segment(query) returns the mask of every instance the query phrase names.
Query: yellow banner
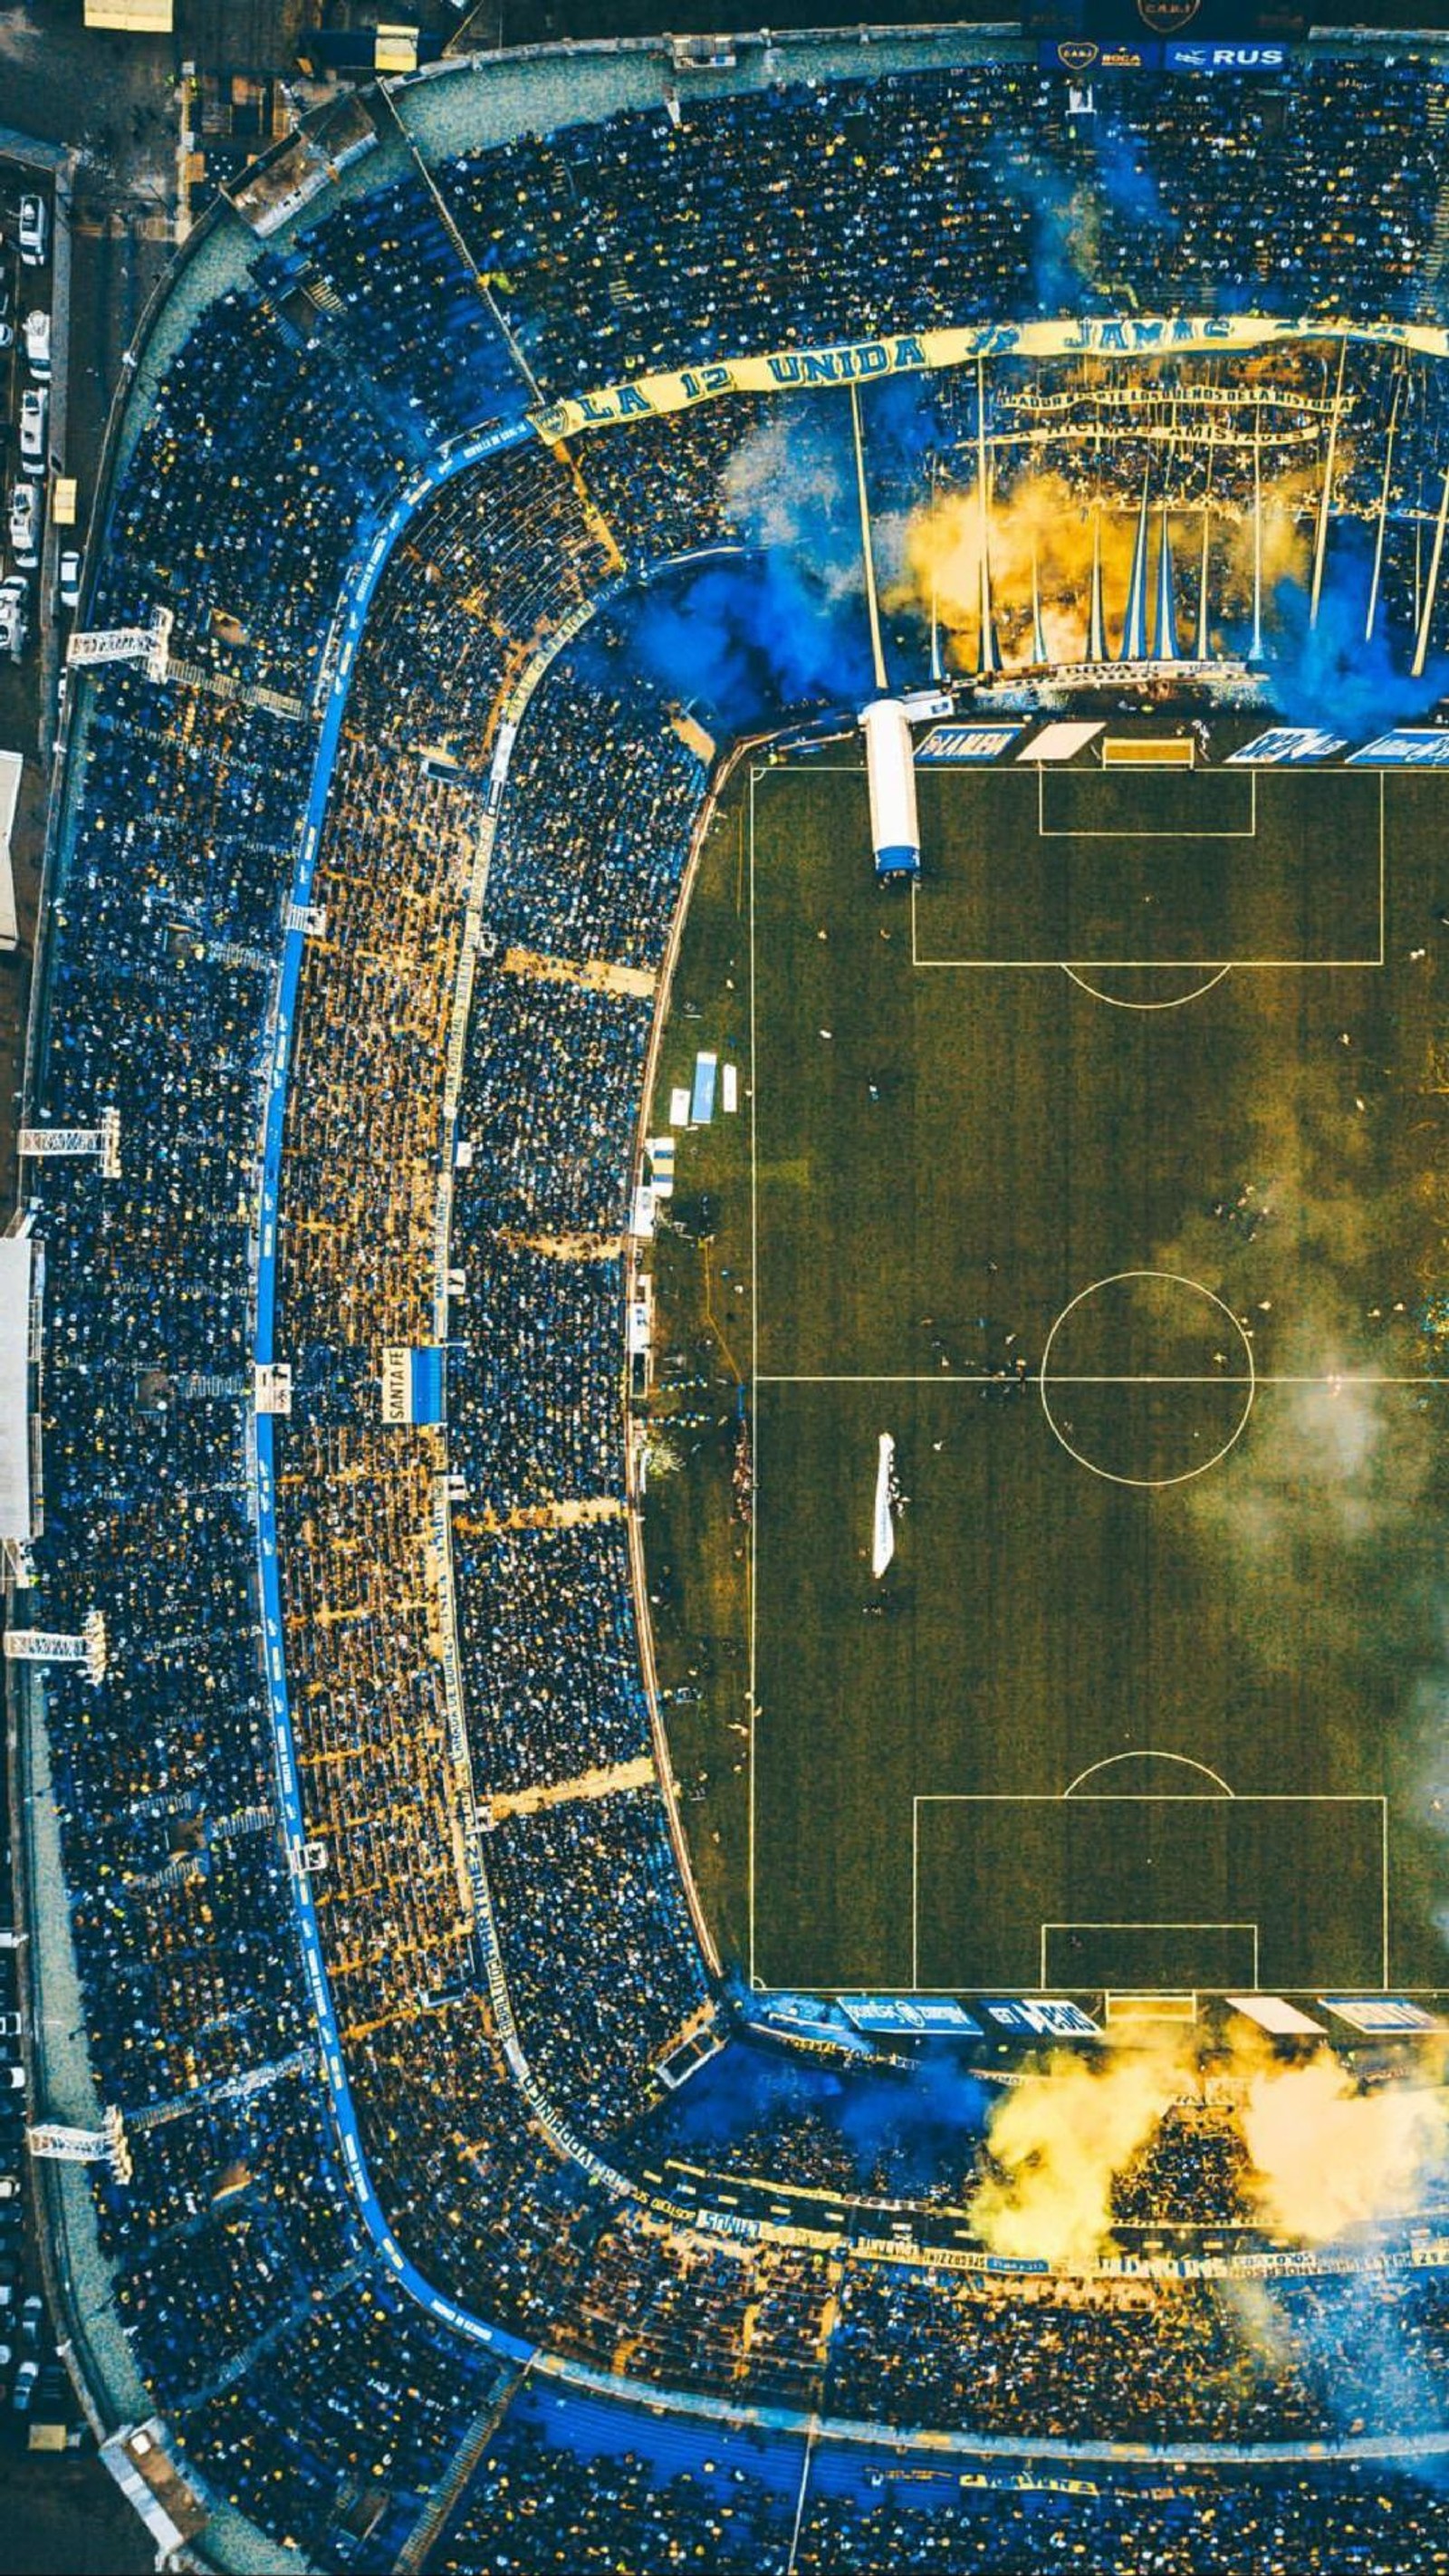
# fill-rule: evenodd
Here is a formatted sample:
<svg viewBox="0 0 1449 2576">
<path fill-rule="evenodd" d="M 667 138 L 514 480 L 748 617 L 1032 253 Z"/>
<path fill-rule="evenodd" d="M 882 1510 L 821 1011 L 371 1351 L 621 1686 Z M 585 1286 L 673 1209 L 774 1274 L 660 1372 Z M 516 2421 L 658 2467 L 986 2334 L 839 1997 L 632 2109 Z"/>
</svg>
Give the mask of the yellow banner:
<svg viewBox="0 0 1449 2576">
<path fill-rule="evenodd" d="M 989 324 L 745 357 L 652 374 L 540 408 L 527 416 L 540 438 L 550 443 L 582 432 L 676 412 L 731 394 L 788 392 L 857 383 L 877 377 L 961 366 L 980 358 L 1052 359 L 1088 355 L 1129 358 L 1248 350 L 1305 339 L 1355 340 L 1410 349 L 1427 358 L 1449 357 L 1449 330 L 1426 325 L 1329 319 L 1279 319 L 1249 314 L 1157 317 L 1136 314 Z"/>
</svg>

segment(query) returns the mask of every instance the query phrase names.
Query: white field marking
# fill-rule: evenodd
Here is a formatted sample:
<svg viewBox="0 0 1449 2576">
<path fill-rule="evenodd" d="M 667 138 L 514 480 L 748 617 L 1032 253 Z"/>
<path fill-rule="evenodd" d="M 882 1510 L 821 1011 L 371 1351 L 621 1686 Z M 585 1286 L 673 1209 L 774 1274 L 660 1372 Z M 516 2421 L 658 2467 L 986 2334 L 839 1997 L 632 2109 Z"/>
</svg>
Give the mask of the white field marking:
<svg viewBox="0 0 1449 2576">
<path fill-rule="evenodd" d="M 1293 1388 L 1338 1390 L 1371 1387 L 1397 1388 L 1449 1386 L 1449 1375 L 1421 1373 L 1404 1374 L 1337 1372 L 1315 1374 L 1254 1372 L 1251 1378 L 1220 1373 L 1193 1375 L 1119 1374 L 1085 1375 L 1053 1374 L 1053 1385 L 1204 1385 L 1253 1387 L 1256 1391 Z M 1013 1382 L 998 1372 L 955 1370 L 932 1372 L 872 1373 L 761 1373 L 755 1382 L 760 1385 L 915 1385 L 977 1387 Z"/>
<path fill-rule="evenodd" d="M 1232 1797 L 1235 1793 L 1216 1770 L 1196 1759 L 1157 1747 L 1144 1747 L 1106 1757 L 1088 1766 L 1074 1778 L 1060 1794 L 1063 1799 L 1072 1797 L 1086 1780 L 1105 1770 L 1123 1762 L 1148 1759 L 1175 1763 L 1195 1770 L 1213 1782 L 1223 1796 Z"/>
<path fill-rule="evenodd" d="M 1046 1992 L 1051 1982 L 1048 1972 L 1048 1935 L 1053 1932 L 1104 1931 L 1174 1931 L 1251 1933 L 1253 1946 L 1253 1966 L 1250 1992 L 1261 1992 L 1259 1968 L 1260 1952 L 1259 1926 L 1255 1921 L 1165 1921 L 1061 1921 L 1043 1922 L 1040 1926 L 1039 1962 L 1040 1970 L 1039 1991 Z M 1133 1989 L 1116 1987 L 1113 1992 L 1129 1998 Z M 1141 1991 L 1156 1993 L 1162 1990 L 1154 1988 Z"/>
<path fill-rule="evenodd" d="M 1137 1001 L 1099 991 L 1086 977 L 1071 966 L 1063 965 L 1060 970 L 1084 993 L 1110 1007 L 1138 1011 L 1161 1011 L 1183 1007 L 1215 989 L 1233 971 L 1231 965 L 1225 965 L 1208 974 L 1205 981 L 1184 993 L 1156 1001 Z"/>
<path fill-rule="evenodd" d="M 1252 783 L 1249 823 L 1247 829 L 1211 830 L 1189 828 L 1171 831 L 1122 829 L 1066 829 L 1048 826 L 1045 821 L 1045 780 L 1048 773 L 1046 764 L 1037 768 L 1038 788 L 1038 837 L 1045 840 L 1056 838 L 1148 841 L 1219 840 L 1254 840 L 1258 835 L 1257 808 L 1257 770 L 1250 769 L 1247 774 Z M 1083 771 L 1074 774 L 1099 778 L 1103 772 Z M 1209 771 L 1192 773 L 1197 776 L 1227 774 Z M 1053 774 L 1071 774 L 1064 769 Z M 1155 775 L 1172 774 L 1158 770 Z"/>
<path fill-rule="evenodd" d="M 1185 1483 L 1207 1472 L 1229 1453 L 1246 1428 L 1256 1395 L 1256 1376 L 1251 1340 L 1226 1301 L 1189 1275 L 1147 1270 L 1134 1270 L 1110 1275 L 1085 1286 L 1062 1309 L 1048 1332 L 1038 1372 L 1038 1389 L 1043 1412 L 1056 1439 L 1073 1460 L 1104 1481 L 1134 1489 L 1157 1490 Z M 1247 1361 L 1247 1379 L 1209 1376 L 1190 1378 L 1146 1376 L 1141 1383 L 1180 1384 L 1184 1383 L 1239 1384 L 1245 1389 L 1241 1416 L 1228 1435 L 1210 1455 L 1175 1475 L 1131 1476 L 1104 1469 L 1070 1441 L 1053 1414 L 1048 1386 L 1068 1384 L 1066 1377 L 1049 1378 L 1050 1353 L 1057 1334 L 1073 1312 L 1099 1290 L 1138 1280 L 1151 1280 L 1184 1287 L 1204 1298 L 1237 1334 Z"/>
</svg>

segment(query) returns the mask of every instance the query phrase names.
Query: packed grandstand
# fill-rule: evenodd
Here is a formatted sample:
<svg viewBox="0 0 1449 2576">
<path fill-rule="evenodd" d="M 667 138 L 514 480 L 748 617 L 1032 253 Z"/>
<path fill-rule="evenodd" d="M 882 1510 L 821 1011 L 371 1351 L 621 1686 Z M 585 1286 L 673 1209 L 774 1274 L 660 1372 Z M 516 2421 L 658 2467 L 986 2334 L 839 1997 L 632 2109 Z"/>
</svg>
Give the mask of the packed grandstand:
<svg viewBox="0 0 1449 2576">
<path fill-rule="evenodd" d="M 98 2423 L 134 2427 L 122 2466 L 145 2509 L 217 2565 L 369 2570 L 1034 2568 L 1429 2569 L 1449 2551 L 1449 2278 L 1432 2215 L 1308 2261 L 1244 2221 L 1235 2137 L 1208 2102 L 1180 2108 L 1118 2186 L 1114 2262 L 1062 2272 L 962 2250 L 979 2134 L 904 2180 L 870 2088 L 915 2081 L 841 2031 L 685 2155 L 658 2067 L 695 2033 L 749 2057 L 750 2003 L 699 1912 L 637 1621 L 637 1473 L 625 1400 L 624 1314 L 646 1069 L 678 911 L 727 726 L 681 723 L 677 675 L 634 647 L 639 608 L 693 563 L 745 565 L 756 536 L 729 459 L 769 419 L 813 435 L 809 379 L 636 413 L 561 443 L 549 406 L 718 361 L 1125 314 L 1198 316 L 1224 403 L 1253 381 L 1222 322 L 1291 323 L 1273 379 L 1289 411 L 1333 389 L 1315 322 L 1354 325 L 1357 398 L 1399 421 L 1399 485 L 1433 506 L 1388 530 L 1383 595 L 1409 644 L 1424 619 L 1444 445 L 1438 377 L 1413 351 L 1444 317 L 1446 67 L 1416 48 L 1321 44 L 1271 73 L 1097 75 L 1090 117 L 1022 46 L 886 40 L 742 47 L 735 71 L 680 93 L 652 52 L 586 55 L 575 107 L 519 78 L 506 136 L 474 66 L 372 95 L 350 128 L 213 211 L 148 324 L 113 438 L 82 623 L 166 635 L 161 658 L 71 671 L 26 1090 L 31 1127 L 86 1130 L 116 1112 L 119 1156 L 35 1159 L 24 1200 L 45 1255 L 40 1391 L 44 1509 L 26 1615 L 60 1637 L 104 1616 L 104 1672 L 56 1660 L 26 1696 L 31 1902 L 66 1893 L 35 1938 L 41 2107 L 84 2128 L 119 2113 L 125 2158 L 47 2179 L 57 2290 Z M 832 716 L 869 682 L 859 637 L 767 670 L 754 730 Z M 969 365 L 920 379 L 938 468 L 970 483 L 978 377 Z M 924 442 L 878 435 L 876 507 L 906 507 Z M 1367 442 L 1345 462 L 1345 510 L 1372 531 L 1380 467 Z M 1154 449 L 1127 439 L 1109 470 L 1131 507 Z M 1001 394 L 1029 412 L 1046 384 L 1028 353 Z"/>
</svg>

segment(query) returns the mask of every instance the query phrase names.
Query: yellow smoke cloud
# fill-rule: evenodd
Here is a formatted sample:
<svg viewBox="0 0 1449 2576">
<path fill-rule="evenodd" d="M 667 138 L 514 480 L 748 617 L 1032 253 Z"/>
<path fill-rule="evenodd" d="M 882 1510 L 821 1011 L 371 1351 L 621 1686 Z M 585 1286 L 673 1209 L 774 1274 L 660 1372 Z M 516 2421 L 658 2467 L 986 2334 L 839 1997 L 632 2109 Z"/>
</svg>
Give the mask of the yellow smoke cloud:
<svg viewBox="0 0 1449 2576">
<path fill-rule="evenodd" d="M 1150 2139 L 1170 2105 L 1192 2086 L 1191 2058 L 1179 2040 L 1147 2047 L 1109 2048 L 1097 2060 L 1057 2054 L 1004 2096 L 990 2123 L 988 2143 L 992 2165 L 969 2204 L 972 2221 L 987 2245 L 998 2254 L 1042 2260 L 1065 2269 L 1091 2268 L 1111 2242 L 1113 2185 Z"/>
<path fill-rule="evenodd" d="M 1424 2206 L 1427 2187 L 1449 2158 L 1449 2095 L 1426 2080 L 1360 2092 L 1351 2072 L 1325 2049 L 1303 2064 L 1282 2064 L 1256 2032 L 1245 2029 L 1226 2055 L 1218 2046 L 1212 2056 L 1213 2096 L 1241 2138 L 1248 2160 L 1242 2178 L 1243 2214 L 1302 2244 L 1324 2243 L 1368 2221 L 1407 2218 Z M 1113 2188 L 1151 2143 L 1171 2106 L 1200 2092 L 1199 2051 L 1193 2033 L 1109 2042 L 1089 2059 L 1060 2052 L 1029 2071 L 1000 2101 L 989 2123 L 987 2168 L 969 2206 L 974 2227 L 992 2251 L 1072 2271 L 1089 2270 L 1113 2249 Z"/>
<path fill-rule="evenodd" d="M 1442 2091 L 1393 2085 L 1368 2093 L 1357 2092 L 1351 2073 L 1325 2051 L 1300 2068 L 1261 2068 L 1250 2078 L 1239 2121 L 1251 2164 L 1244 2182 L 1259 2215 L 1276 2229 L 1306 2243 L 1325 2242 L 1368 2220 L 1409 2217 L 1423 2205 L 1425 2184 L 1449 2148 L 1449 2114 Z"/>
<path fill-rule="evenodd" d="M 1009 659 L 1030 657 L 1032 569 L 1035 560 L 1048 653 L 1052 661 L 1078 661 L 1084 654 L 1089 613 L 1094 513 L 1060 475 L 1045 472 L 1023 475 L 992 498 L 987 515 L 993 602 L 999 638 Z M 973 659 L 979 637 L 981 514 L 975 488 L 944 490 L 909 514 L 901 541 L 901 569 L 885 604 L 929 615 L 933 599 L 941 627 Z M 1261 555 L 1265 599 L 1282 579 L 1307 580 L 1322 468 L 1306 464 L 1264 478 Z M 1213 616 L 1245 614 L 1251 607 L 1254 555 L 1253 511 L 1228 507 L 1226 490 L 1211 514 L 1210 600 Z M 1137 526 L 1137 501 L 1125 497 L 1100 512 L 1104 604 L 1110 645 L 1119 633 L 1126 605 Z M 1201 517 L 1191 508 L 1169 515 L 1174 549 L 1188 601 L 1195 605 Z M 1347 444 L 1340 444 L 1337 482 L 1348 463 Z"/>
<path fill-rule="evenodd" d="M 1007 641 L 1029 646 L 1032 567 L 1035 554 L 1048 647 L 1054 659 L 1079 660 L 1085 648 L 1093 541 L 1093 516 L 1060 477 L 1050 473 L 1020 478 L 1006 495 L 993 498 L 988 514 L 993 599 L 998 627 Z M 981 520 L 975 491 L 952 489 L 914 511 L 905 526 L 902 575 L 887 604 L 913 607 L 928 615 L 933 595 L 946 633 L 974 641 L 979 631 Z M 1101 520 L 1104 594 L 1110 620 L 1120 620 L 1129 583 L 1136 520 L 1128 513 L 1104 511 Z"/>
</svg>

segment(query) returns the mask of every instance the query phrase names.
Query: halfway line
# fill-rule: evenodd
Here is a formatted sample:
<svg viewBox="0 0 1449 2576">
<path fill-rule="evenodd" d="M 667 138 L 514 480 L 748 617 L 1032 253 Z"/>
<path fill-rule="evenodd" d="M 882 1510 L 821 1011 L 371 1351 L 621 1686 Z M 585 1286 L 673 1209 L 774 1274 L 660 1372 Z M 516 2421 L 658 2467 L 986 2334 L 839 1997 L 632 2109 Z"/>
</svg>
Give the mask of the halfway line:
<svg viewBox="0 0 1449 2576">
<path fill-rule="evenodd" d="M 1195 1374 L 1113 1373 L 1098 1375 L 1052 1373 L 1048 1379 L 1051 1386 L 1134 1385 L 1195 1385 L 1299 1388 L 1422 1387 L 1449 1385 L 1449 1375 L 1363 1375 L 1349 1372 L 1312 1375 L 1199 1373 Z M 860 1385 L 939 1384 L 989 1385 L 1010 1382 L 1012 1370 L 988 1372 L 944 1369 L 936 1372 L 893 1373 L 759 1373 L 755 1384 L 856 1384 Z M 1027 1380 L 1036 1382 L 1041 1374 L 1039 1365 L 1026 1371 Z"/>
</svg>

